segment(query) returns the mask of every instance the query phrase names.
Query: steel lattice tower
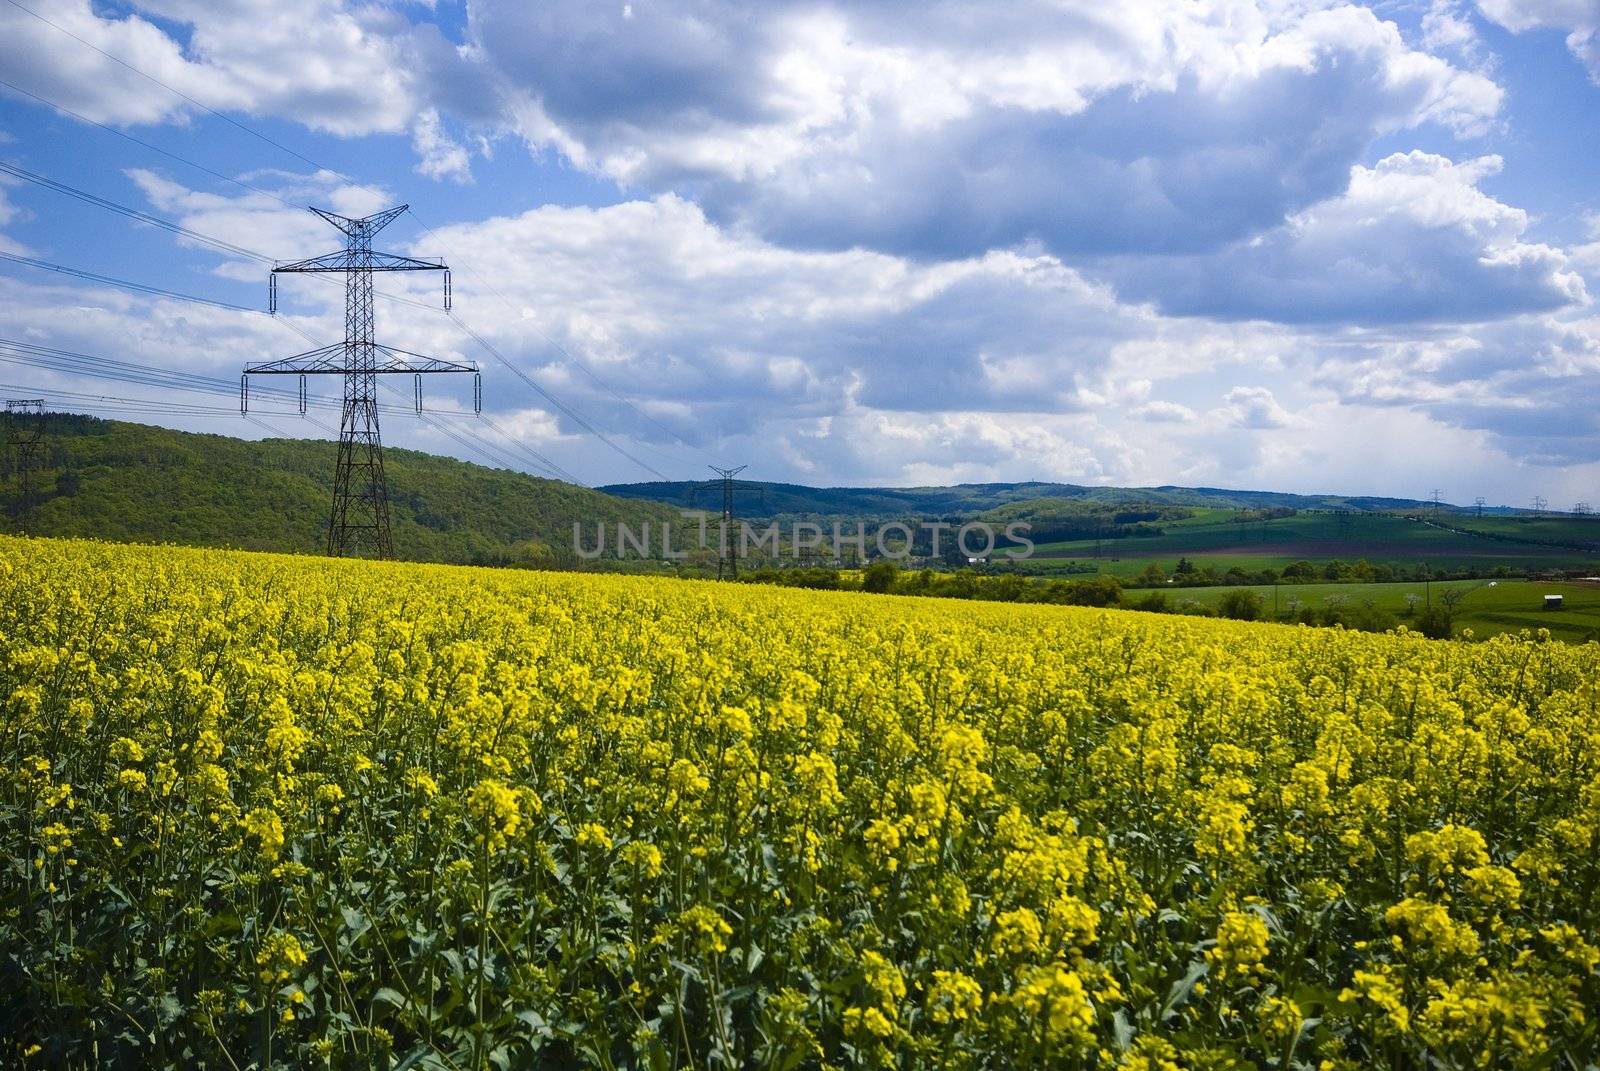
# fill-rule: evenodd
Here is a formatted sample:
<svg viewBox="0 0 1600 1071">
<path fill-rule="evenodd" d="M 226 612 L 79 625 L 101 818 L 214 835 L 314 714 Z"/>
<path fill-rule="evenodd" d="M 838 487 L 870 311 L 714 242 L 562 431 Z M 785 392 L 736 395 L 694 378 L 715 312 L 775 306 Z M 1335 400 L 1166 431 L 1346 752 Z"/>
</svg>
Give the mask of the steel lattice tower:
<svg viewBox="0 0 1600 1071">
<path fill-rule="evenodd" d="M 410 374 L 415 376 L 416 408 L 421 411 L 421 374 L 471 372 L 475 374 L 474 409 L 481 410 L 481 384 L 475 365 L 455 363 L 381 345 L 375 339 L 373 272 L 386 271 L 444 271 L 444 309 L 451 308 L 450 272 L 444 263 L 372 251 L 372 237 L 408 208 L 404 205 L 356 220 L 316 208 L 310 210 L 342 232 L 348 240 L 343 250 L 307 260 L 275 264 L 270 277 L 270 309 L 276 313 L 278 273 L 344 273 L 345 281 L 346 330 L 343 342 L 277 361 L 247 367 L 241 379 L 241 411 L 248 411 L 248 376 L 253 375 L 300 375 L 300 409 L 306 410 L 305 375 L 334 374 L 343 376 L 343 400 L 338 453 L 328 531 L 327 554 L 338 557 L 365 549 L 384 559 L 393 556 L 388 500 L 379 425 L 377 375 Z"/>
<path fill-rule="evenodd" d="M 759 484 L 736 481 L 735 477 L 748 466 L 743 465 L 733 468 L 720 468 L 716 466 L 709 466 L 720 479 L 691 486 L 691 503 L 697 491 L 720 491 L 721 501 L 719 538 L 718 579 L 737 579 L 738 547 L 733 530 L 735 496 L 740 492 L 753 491 L 761 493 L 764 499 L 765 489 Z"/>
<path fill-rule="evenodd" d="M 44 401 L 40 399 L 16 399 L 5 402 L 7 455 L 12 459 L 19 482 L 17 509 L 19 517 L 27 513 L 33 502 L 32 474 L 44 449 Z"/>
</svg>

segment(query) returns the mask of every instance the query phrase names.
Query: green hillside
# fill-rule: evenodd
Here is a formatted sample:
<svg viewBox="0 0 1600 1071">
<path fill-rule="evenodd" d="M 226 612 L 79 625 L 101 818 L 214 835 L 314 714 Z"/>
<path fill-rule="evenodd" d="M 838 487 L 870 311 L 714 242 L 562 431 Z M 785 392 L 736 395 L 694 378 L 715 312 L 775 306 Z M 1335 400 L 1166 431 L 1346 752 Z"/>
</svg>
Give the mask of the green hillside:
<svg viewBox="0 0 1600 1071">
<path fill-rule="evenodd" d="M 1232 510 L 1286 508 L 1294 509 L 1413 510 L 1428 505 L 1418 500 L 1330 495 L 1308 495 L 1199 487 L 1189 488 L 1166 485 L 1148 488 L 1104 487 L 1041 482 L 1026 482 L 902 488 L 809 487 L 782 483 L 758 483 L 761 492 L 740 495 L 740 513 L 753 518 L 784 516 L 833 516 L 857 518 L 972 516 L 1013 504 L 1045 500 L 1054 508 L 1065 502 L 1107 507 L 1127 504 L 1204 507 Z M 649 499 L 679 506 L 704 505 L 711 500 L 704 490 L 695 495 L 696 483 L 677 481 L 607 485 L 598 490 L 623 497 Z"/>
<path fill-rule="evenodd" d="M 32 475 L 38 500 L 24 516 L 18 513 L 18 480 L 8 460 L 0 486 L 0 531 L 107 539 L 314 553 L 324 548 L 336 444 L 327 441 L 274 439 L 251 441 L 64 414 L 51 414 L 45 470 Z M 676 511 L 652 503 L 624 500 L 575 485 L 408 450 L 385 449 L 395 554 L 402 559 L 470 564 L 572 564 L 572 523 L 677 519 Z"/>
<path fill-rule="evenodd" d="M 1180 588 L 1168 596 L 1180 611 L 1190 604 L 1216 610 L 1233 591 L 1246 590 L 1258 595 L 1266 618 L 1291 619 L 1306 608 L 1321 610 L 1337 604 L 1348 608 L 1373 607 L 1408 621 L 1405 615 L 1437 600 L 1442 605 L 1451 605 L 1455 634 L 1470 628 L 1477 637 L 1545 628 L 1556 638 L 1576 643 L 1600 639 L 1600 585 L 1590 582 L 1518 580 L 1463 580 L 1459 581 L 1356 584 L 1259 585 L 1242 587 Z M 1554 612 L 1544 606 L 1544 597 L 1553 594 L 1563 595 L 1563 606 Z"/>
<path fill-rule="evenodd" d="M 869 529 L 892 520 L 982 521 L 1001 531 L 1012 522 L 1026 522 L 1036 548 L 1030 560 L 1005 564 L 1016 571 L 1044 576 L 1101 572 L 1131 578 L 1153 565 L 1172 572 L 1185 557 L 1195 569 L 1256 574 L 1306 560 L 1320 564 L 1364 561 L 1402 576 L 1421 569 L 1484 575 L 1495 572 L 1600 571 L 1600 517 L 1567 515 L 1530 516 L 1499 509 L 1483 513 L 1419 500 L 1337 495 L 1304 495 L 1197 487 L 1124 488 L 1030 482 L 907 488 L 814 488 L 769 482 L 739 496 L 736 512 L 751 519 L 863 521 Z M 609 486 L 606 492 L 681 505 L 716 506 L 705 484 L 657 482 Z M 929 555 L 931 545 L 919 534 L 913 553 Z M 947 560 L 964 562 L 946 539 Z"/>
<path fill-rule="evenodd" d="M 1302 512 L 1290 516 L 1248 519 L 1196 510 L 1199 515 L 1178 523 L 1162 523 L 1160 535 L 1100 542 L 1083 538 L 1040 543 L 1035 553 L 1040 559 L 1097 557 L 1107 563 L 1123 563 L 1112 572 L 1136 572 L 1146 560 L 1166 561 L 1170 567 L 1180 555 L 1201 563 L 1219 559 L 1249 559 L 1280 566 L 1296 560 L 1366 559 L 1372 562 L 1430 561 L 1438 567 L 1504 563 L 1519 568 L 1580 568 L 1600 560 L 1591 549 L 1593 542 L 1578 543 L 1567 520 L 1551 518 L 1529 519 L 1526 524 L 1509 523 L 1505 531 L 1473 531 L 1464 520 L 1459 528 L 1453 516 L 1441 521 L 1395 514 L 1354 514 L 1343 518 L 1325 513 Z M 1600 539 L 1600 520 L 1590 520 L 1590 540 Z"/>
</svg>

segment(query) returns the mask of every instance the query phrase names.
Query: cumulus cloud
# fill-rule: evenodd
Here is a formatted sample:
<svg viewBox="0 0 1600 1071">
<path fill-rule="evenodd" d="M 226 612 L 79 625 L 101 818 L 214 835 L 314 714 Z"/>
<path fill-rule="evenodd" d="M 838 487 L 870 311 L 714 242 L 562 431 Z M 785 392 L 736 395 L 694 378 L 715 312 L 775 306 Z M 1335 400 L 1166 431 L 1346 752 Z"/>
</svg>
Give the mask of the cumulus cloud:
<svg viewBox="0 0 1600 1071">
<path fill-rule="evenodd" d="M 1422 20 L 1423 41 L 1428 50 L 1453 52 L 1469 59 L 1481 59 L 1481 41 L 1465 7 L 1467 0 L 1432 0 Z"/>
<path fill-rule="evenodd" d="M 233 196 L 194 190 L 152 169 L 136 168 L 126 171 L 151 205 L 166 216 L 179 217 L 187 228 L 275 260 L 298 260 L 340 247 L 345 239 L 324 221 L 295 205 L 311 203 L 344 216 L 360 217 L 390 206 L 393 197 L 381 187 L 357 184 L 327 172 L 305 175 L 273 171 L 247 175 L 260 191 Z M 222 274 L 251 281 L 261 281 L 264 270 L 258 261 L 226 257 L 217 269 Z M 180 244 L 222 257 L 213 247 L 179 238 Z M 296 280 L 287 280 L 284 285 L 297 286 Z"/>
<path fill-rule="evenodd" d="M 1228 391 L 1223 400 L 1224 404 L 1218 412 L 1228 425 L 1235 428 L 1251 430 L 1265 430 L 1289 427 L 1295 420 L 1279 403 L 1271 390 L 1263 387 L 1249 386 L 1237 386 Z"/>
<path fill-rule="evenodd" d="M 436 28 L 412 25 L 401 14 L 376 7 L 351 7 L 337 0 L 289 0 L 263 5 L 244 0 L 138 0 L 138 13 L 119 18 L 100 17 L 89 0 L 34 1 L 28 5 L 55 26 L 11 5 L 0 6 L 0 63 L 10 80 L 98 121 L 130 125 L 189 119 L 200 110 L 184 97 L 218 110 L 287 118 L 311 128 L 343 135 L 403 131 L 409 125 L 427 88 L 417 77 L 441 51 Z M 189 30 L 184 43 L 169 35 L 149 17 L 177 22 Z M 129 68 L 137 68 L 173 88 L 167 90 Z"/>
<path fill-rule="evenodd" d="M 1198 414 L 1190 407 L 1174 402 L 1157 400 L 1149 402 L 1134 409 L 1133 414 L 1144 421 L 1160 423 L 1189 423 L 1198 419 Z"/>
<path fill-rule="evenodd" d="M 445 249 L 458 249 L 511 305 L 478 291 L 490 331 L 506 344 L 548 352 L 545 337 L 581 353 L 621 382 L 651 382 L 664 400 L 695 400 L 701 412 L 723 410 L 719 419 L 731 427 L 747 421 L 752 399 L 799 414 L 822 415 L 848 403 L 885 410 L 934 410 L 960 406 L 995 411 L 1082 408 L 1125 393 L 1103 379 L 1113 346 L 1142 330 L 1142 317 L 1053 258 L 1002 252 L 933 266 L 871 251 L 812 252 L 792 250 L 718 228 L 698 207 L 671 194 L 599 209 L 546 207 L 514 217 L 437 230 Z M 457 290 L 463 303 L 474 290 L 473 274 L 458 274 Z"/>
<path fill-rule="evenodd" d="M 1442 472 L 1497 464 L 1520 480 L 1538 464 L 1598 474 L 1595 426 L 1576 401 L 1600 387 L 1585 279 L 1600 286 L 1600 243 L 1563 250 L 1531 240 L 1528 214 L 1481 188 L 1500 162 L 1484 152 L 1370 154 L 1375 141 L 1430 144 L 1499 131 L 1501 102 L 1458 3 L 1437 0 L 1422 26 L 1424 53 L 1370 11 L 1342 4 L 1167 0 L 1115 9 L 1081 0 L 985 5 L 938 0 L 907 11 L 867 0 L 791 4 L 702 0 L 605 5 L 474 0 L 465 46 L 408 21 L 406 6 L 291 0 L 263 16 L 243 0 L 150 0 L 115 18 L 82 0 L 62 0 L 49 15 L 215 108 L 290 118 L 346 136 L 376 131 L 411 140 L 419 174 L 464 183 L 504 129 L 628 190 L 620 204 L 545 208 L 487 220 L 475 206 L 424 242 L 401 220 L 380 244 L 453 262 L 459 313 L 542 384 L 677 476 L 714 457 L 758 459 L 762 476 L 835 483 L 1023 479 L 1379 490 L 1378 445 L 1348 442 L 1353 429 Z M 72 348 L 212 371 L 308 347 L 285 323 L 327 342 L 343 329 L 338 287 L 288 282 L 280 323 L 106 293 L 6 282 L 0 322 Z M 185 122 L 193 108 L 1 3 L 0 60 L 14 79 L 110 123 Z M 639 478 L 434 311 L 381 301 L 379 336 L 410 350 L 484 362 L 495 421 L 593 480 Z M 335 249 L 340 238 L 322 222 L 267 195 L 216 196 L 143 169 L 129 172 L 153 207 L 205 232 L 285 260 Z M 285 199 L 359 216 L 394 202 L 391 192 L 331 175 L 246 174 Z M 215 272 L 263 285 L 262 265 L 203 253 Z M 437 281 L 387 277 L 381 287 L 437 303 Z M 392 440 L 437 449 L 423 426 L 385 419 Z"/>
<path fill-rule="evenodd" d="M 692 195 L 716 220 L 735 222 L 789 246 L 816 248 L 870 247 L 908 255 L 957 257 L 1034 240 L 1056 253 L 1207 249 L 1248 235 L 1343 189 L 1352 165 L 1375 136 L 1432 121 L 1462 133 L 1482 130 L 1497 114 L 1501 92 L 1490 80 L 1405 46 L 1397 29 L 1362 8 L 1159 3 L 1128 9 L 1089 3 L 1020 2 L 998 10 L 951 1 L 923 6 L 913 20 L 869 2 L 796 6 L 715 1 L 640 5 L 626 18 L 621 8 L 569 0 L 536 6 L 487 0 L 473 7 L 473 31 L 483 58 L 527 101 L 520 117 L 530 141 L 557 145 L 574 160 L 629 186 Z"/>
<path fill-rule="evenodd" d="M 1538 29 L 1554 29 L 1565 33 L 1568 48 L 1587 69 L 1592 80 L 1600 85 L 1600 0 L 1478 0 L 1478 7 L 1485 17 L 1515 33 Z"/>
<path fill-rule="evenodd" d="M 1354 166 L 1346 193 L 1302 211 L 1268 233 L 1206 257 L 1125 260 L 1111 271 L 1125 294 L 1151 300 L 1168 313 L 1300 323 L 1384 323 L 1437 320 L 1488 320 L 1587 302 L 1585 282 L 1561 249 L 1524 240 L 1528 213 L 1486 195 L 1477 184 L 1501 168 L 1500 157 L 1488 156 L 1457 163 L 1436 154 L 1415 151 L 1390 155 L 1372 167 Z"/>
<path fill-rule="evenodd" d="M 419 158 L 416 170 L 424 176 L 435 179 L 450 179 L 461 184 L 471 180 L 470 158 L 466 149 L 451 138 L 445 129 L 436 110 L 430 109 L 418 117 L 413 132 L 413 147 Z"/>
<path fill-rule="evenodd" d="M 1600 318 L 1581 316 L 1565 318 L 1529 316 L 1465 331 L 1443 328 L 1426 337 L 1355 339 L 1326 354 L 1315 375 L 1315 384 L 1333 391 L 1346 405 L 1390 407 L 1424 413 L 1438 423 L 1488 433 L 1506 454 L 1528 464 L 1571 465 L 1600 462 L 1600 420 L 1587 400 L 1600 390 Z"/>
</svg>

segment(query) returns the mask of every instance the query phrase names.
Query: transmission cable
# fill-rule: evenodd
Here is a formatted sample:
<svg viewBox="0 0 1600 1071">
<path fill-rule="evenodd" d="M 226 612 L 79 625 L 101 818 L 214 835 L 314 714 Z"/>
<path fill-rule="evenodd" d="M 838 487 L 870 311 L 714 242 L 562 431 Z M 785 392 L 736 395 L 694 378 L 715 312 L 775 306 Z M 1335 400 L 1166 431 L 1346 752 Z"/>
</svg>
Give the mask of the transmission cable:
<svg viewBox="0 0 1600 1071">
<path fill-rule="evenodd" d="M 584 429 L 625 458 L 664 481 L 668 478 L 650 465 L 628 452 L 591 424 L 574 410 L 556 398 L 500 353 L 492 344 L 466 324 L 451 311 L 445 314 L 502 364 L 542 397 Z"/>
<path fill-rule="evenodd" d="M 236 245 L 193 230 L 160 216 L 148 213 L 52 179 L 7 161 L 0 161 L 0 173 L 28 181 L 92 205 L 168 231 L 191 240 L 205 244 L 232 255 L 272 264 L 274 259 Z"/>
<path fill-rule="evenodd" d="M 272 258 L 185 227 L 174 222 L 53 180 L 11 163 L 0 161 L 0 171 L 70 196 L 90 204 L 166 230 L 217 249 L 263 263 L 277 263 Z M 100 54 L 238 128 L 290 154 L 321 171 L 327 171 L 347 181 L 355 181 L 348 175 L 329 169 L 220 112 L 201 103 L 121 59 L 110 54 L 14 0 L 6 2 L 49 25 Z M 668 477 L 622 448 L 571 407 L 538 384 L 456 316 L 450 317 L 499 361 L 575 423 L 638 466 L 663 481 Z M 638 408 L 536 325 L 535 330 L 567 359 L 633 411 L 691 449 L 694 445 Z M 259 192 L 263 191 L 175 154 L 126 135 L 93 120 L 83 120 L 212 175 Z M 376 291 L 377 295 L 396 302 L 432 311 L 432 306 L 389 292 Z M 0 81 L 7 87 L 78 118 L 85 118 L 8 82 Z M 180 295 L 134 283 L 130 288 L 166 296 Z M 118 286 L 124 282 L 87 273 L 84 277 Z M 685 462 L 641 442 L 641 446 L 679 463 Z M 435 234 L 413 210 L 411 214 L 430 237 Z M 504 295 L 485 284 L 509 308 L 513 308 Z M 200 298 L 203 303 L 238 309 L 242 308 Z M 277 195 L 267 194 L 286 206 L 290 204 Z"/>
<path fill-rule="evenodd" d="M 568 361 L 637 415 L 655 426 L 691 450 L 701 449 L 685 439 L 678 433 L 639 408 L 619 391 L 603 379 L 557 340 L 533 322 L 532 329 Z M 500 300 L 507 310 L 520 316 L 521 312 L 502 292 L 468 266 L 461 269 L 486 290 Z M 449 251 L 433 230 L 409 205 L 407 211 L 427 235 L 440 245 L 441 251 L 448 255 Z M 662 455 L 681 464 L 687 464 L 683 460 L 667 454 Z"/>
<path fill-rule="evenodd" d="M 315 161 L 236 120 L 222 112 L 203 103 L 128 62 L 100 48 L 92 43 L 15 0 L 6 0 L 14 7 L 55 29 L 99 54 L 250 135 L 284 152 L 321 171 L 326 171 L 349 181 L 349 176 L 323 166 Z"/>
<path fill-rule="evenodd" d="M 82 269 L 0 251 L 0 259 L 44 271 L 49 271 L 89 281 L 117 287 L 148 295 L 163 297 L 212 306 L 226 310 L 262 315 L 267 315 L 261 310 L 195 295 L 178 292 L 137 282 L 102 275 Z"/>
<path fill-rule="evenodd" d="M 120 130 L 106 123 L 90 118 L 51 99 L 1 78 L 0 85 L 18 94 L 29 98 L 85 124 L 91 125 L 134 144 L 251 192 L 273 199 L 286 207 L 299 209 L 307 206 L 293 204 L 277 194 L 233 176 L 228 175 Z"/>
</svg>

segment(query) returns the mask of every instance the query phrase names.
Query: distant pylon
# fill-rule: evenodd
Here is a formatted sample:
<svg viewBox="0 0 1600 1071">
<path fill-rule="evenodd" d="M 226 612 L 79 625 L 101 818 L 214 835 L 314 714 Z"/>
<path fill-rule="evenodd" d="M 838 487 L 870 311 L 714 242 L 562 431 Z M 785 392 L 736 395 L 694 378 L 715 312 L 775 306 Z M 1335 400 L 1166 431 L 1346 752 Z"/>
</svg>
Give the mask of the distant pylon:
<svg viewBox="0 0 1600 1071">
<path fill-rule="evenodd" d="M 691 488 L 691 500 L 695 491 L 720 491 L 721 503 L 719 531 L 719 551 L 717 576 L 719 580 L 737 578 L 739 543 L 733 524 L 735 497 L 741 491 L 755 491 L 764 494 L 764 489 L 761 485 L 738 481 L 734 478 L 748 466 L 743 465 L 732 468 L 720 468 L 716 466 L 709 466 L 719 479 L 703 483 Z"/>
<path fill-rule="evenodd" d="M 1483 510 L 1486 504 L 1486 499 L 1482 496 L 1477 496 L 1474 501 L 1476 512 L 1478 517 L 1482 516 Z"/>
<path fill-rule="evenodd" d="M 270 275 L 269 298 L 271 312 L 277 312 L 277 273 L 341 272 L 346 276 L 346 330 L 343 342 L 281 360 L 247 367 L 241 379 L 241 410 L 247 412 L 249 375 L 300 375 L 300 409 L 306 411 L 305 375 L 334 374 L 343 376 L 343 401 L 339 444 L 327 539 L 327 554 L 338 557 L 365 549 L 384 559 L 394 556 L 379 424 L 376 376 L 383 374 L 411 374 L 415 377 L 416 407 L 421 410 L 421 374 L 473 372 L 475 410 L 481 407 L 481 382 L 475 365 L 450 362 L 376 344 L 372 273 L 376 271 L 444 271 L 444 308 L 451 305 L 450 273 L 445 263 L 372 251 L 371 238 L 408 208 L 404 205 L 355 220 L 313 207 L 311 211 L 344 233 L 348 242 L 343 250 L 307 260 L 275 264 Z"/>
<path fill-rule="evenodd" d="M 44 451 L 44 403 L 42 399 L 13 399 L 5 402 L 7 456 L 13 466 L 18 478 L 17 514 L 20 524 L 31 509 L 34 500 L 33 473 Z"/>
</svg>

